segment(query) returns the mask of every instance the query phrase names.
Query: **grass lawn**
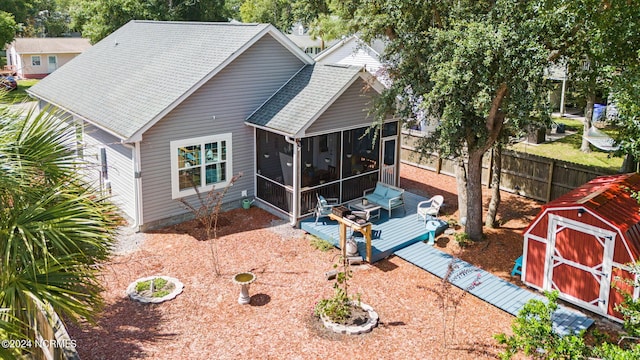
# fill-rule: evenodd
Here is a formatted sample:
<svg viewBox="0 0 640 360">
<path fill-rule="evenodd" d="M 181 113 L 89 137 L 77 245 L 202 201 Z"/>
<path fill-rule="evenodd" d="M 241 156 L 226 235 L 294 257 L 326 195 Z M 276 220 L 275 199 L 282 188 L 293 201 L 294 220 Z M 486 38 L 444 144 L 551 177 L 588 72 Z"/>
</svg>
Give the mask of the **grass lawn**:
<svg viewBox="0 0 640 360">
<path fill-rule="evenodd" d="M 37 83 L 39 81 L 36 79 L 29 79 L 25 80 L 18 80 L 18 89 L 4 94 L 0 96 L 0 104 L 8 104 L 19 103 L 25 101 L 32 101 L 33 99 L 27 94 L 26 90 Z"/>
<path fill-rule="evenodd" d="M 510 149 L 532 154 L 584 165 L 601 167 L 613 170 L 619 170 L 623 162 L 623 157 L 619 156 L 612 156 L 610 152 L 605 152 L 591 146 L 592 153 L 584 153 L 580 151 L 582 141 L 583 125 L 582 121 L 570 119 L 554 119 L 556 122 L 565 124 L 568 131 L 576 131 L 576 133 L 568 135 L 555 141 L 534 145 L 523 142 L 512 145 Z M 616 130 L 603 130 L 613 136 Z"/>
</svg>

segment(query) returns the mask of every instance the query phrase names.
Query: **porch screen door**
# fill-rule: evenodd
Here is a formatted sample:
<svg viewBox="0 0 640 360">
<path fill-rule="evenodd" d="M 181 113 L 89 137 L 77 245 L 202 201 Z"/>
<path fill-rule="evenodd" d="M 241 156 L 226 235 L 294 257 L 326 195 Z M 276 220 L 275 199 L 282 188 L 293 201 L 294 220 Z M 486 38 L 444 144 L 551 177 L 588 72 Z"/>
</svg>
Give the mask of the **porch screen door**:
<svg viewBox="0 0 640 360">
<path fill-rule="evenodd" d="M 396 181 L 397 177 L 396 174 L 396 170 L 397 154 L 396 147 L 397 137 L 391 137 L 382 139 L 383 147 L 382 145 L 383 152 L 382 156 L 383 162 L 381 168 L 381 173 L 380 180 L 381 182 L 389 185 L 396 186 Z"/>
</svg>

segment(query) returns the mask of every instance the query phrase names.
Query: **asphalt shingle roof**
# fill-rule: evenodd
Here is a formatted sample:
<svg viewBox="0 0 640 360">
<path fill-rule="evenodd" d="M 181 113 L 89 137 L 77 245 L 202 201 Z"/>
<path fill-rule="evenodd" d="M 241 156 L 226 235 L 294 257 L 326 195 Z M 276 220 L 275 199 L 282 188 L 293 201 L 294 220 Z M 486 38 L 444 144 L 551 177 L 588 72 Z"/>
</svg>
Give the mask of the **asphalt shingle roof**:
<svg viewBox="0 0 640 360">
<path fill-rule="evenodd" d="M 267 128 L 292 135 L 297 134 L 318 117 L 325 108 L 351 84 L 362 68 L 355 66 L 325 65 L 317 64 L 307 65 L 300 71 L 272 97 L 266 102 L 247 119 L 247 123 Z"/>
<path fill-rule="evenodd" d="M 181 22 L 131 21 L 32 87 L 30 92 L 94 123 L 125 139 L 129 138 L 161 114 L 205 78 L 270 25 L 266 24 L 246 24 Z"/>
</svg>

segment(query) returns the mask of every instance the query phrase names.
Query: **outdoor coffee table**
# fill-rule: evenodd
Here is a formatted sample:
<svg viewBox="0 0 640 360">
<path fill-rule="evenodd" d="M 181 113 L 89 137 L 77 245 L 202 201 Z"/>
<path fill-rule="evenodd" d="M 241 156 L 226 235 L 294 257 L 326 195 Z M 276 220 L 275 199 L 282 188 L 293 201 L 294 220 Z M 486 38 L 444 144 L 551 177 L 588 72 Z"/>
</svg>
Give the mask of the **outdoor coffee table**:
<svg viewBox="0 0 640 360">
<path fill-rule="evenodd" d="M 363 204 L 363 199 L 359 199 L 350 202 L 347 204 L 349 209 L 352 210 L 363 211 L 367 214 L 366 218 L 370 221 L 375 218 L 379 220 L 381 206 L 368 202 Z"/>
</svg>

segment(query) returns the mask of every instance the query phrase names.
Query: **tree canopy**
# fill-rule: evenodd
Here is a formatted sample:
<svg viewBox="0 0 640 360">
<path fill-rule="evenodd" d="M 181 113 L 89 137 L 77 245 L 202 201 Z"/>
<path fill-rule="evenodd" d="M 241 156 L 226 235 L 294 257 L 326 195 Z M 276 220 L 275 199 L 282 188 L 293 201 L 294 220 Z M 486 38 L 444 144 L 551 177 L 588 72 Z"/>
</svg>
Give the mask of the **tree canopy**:
<svg viewBox="0 0 640 360">
<path fill-rule="evenodd" d="M 382 59 L 393 82 L 377 105 L 377 114 L 393 112 L 409 123 L 416 120 L 416 108 L 437 124 L 436 131 L 425 138 L 421 145 L 425 149 L 435 149 L 443 156 L 452 156 L 462 160 L 466 167 L 466 183 L 467 201 L 459 205 L 466 208 L 466 231 L 474 241 L 482 238 L 482 157 L 501 135 L 504 128 L 522 129 L 533 120 L 544 122 L 548 119 L 544 73 L 557 47 L 562 45 L 571 22 L 566 22 L 563 14 L 549 1 L 522 1 L 500 0 L 495 1 L 371 0 L 342 2 L 339 15 L 352 18 L 355 28 L 367 39 L 382 37 L 388 42 Z"/>
<path fill-rule="evenodd" d="M 468 198 L 459 202 L 461 213 L 467 216 L 466 232 L 476 241 L 482 236 L 482 195 L 481 191 L 482 157 L 487 150 L 510 133 L 524 130 L 532 123 L 547 124 L 549 115 L 546 96 L 549 85 L 545 79 L 545 69 L 552 63 L 569 62 L 571 76 L 591 102 L 598 87 L 638 61 L 638 7 L 631 1 L 576 0 L 480 1 L 464 0 L 433 1 L 350 0 L 337 3 L 338 14 L 351 21 L 354 31 L 358 31 L 365 39 L 382 38 L 387 44 L 383 59 L 388 73 L 393 83 L 377 104 L 377 114 L 394 112 L 407 123 L 423 120 L 423 115 L 436 126 L 435 132 L 427 135 L 420 145 L 423 151 L 435 150 L 443 156 L 456 157 L 460 165 L 466 166 L 457 178 Z M 637 96 L 632 85 L 637 78 L 630 83 L 618 82 L 628 92 L 619 94 L 621 101 Z"/>
<path fill-rule="evenodd" d="M 13 41 L 15 37 L 16 32 L 18 28 L 13 15 L 9 13 L 4 11 L 0 11 L 0 46 L 4 47 L 4 45 L 9 43 Z"/>
<path fill-rule="evenodd" d="M 184 0 L 70 0 L 71 27 L 81 30 L 84 37 L 89 38 L 93 43 L 97 42 L 128 22 L 132 20 L 189 21 L 227 21 L 229 17 L 229 11 L 222 0 L 202 0 L 198 1 Z"/>
</svg>

